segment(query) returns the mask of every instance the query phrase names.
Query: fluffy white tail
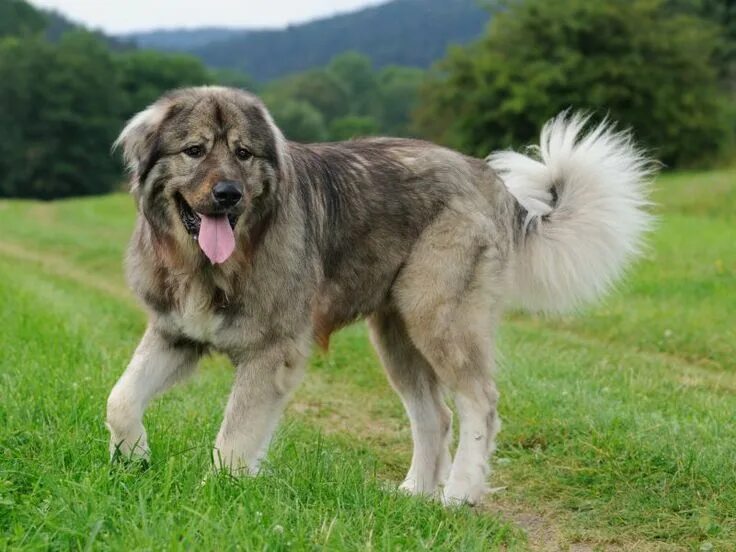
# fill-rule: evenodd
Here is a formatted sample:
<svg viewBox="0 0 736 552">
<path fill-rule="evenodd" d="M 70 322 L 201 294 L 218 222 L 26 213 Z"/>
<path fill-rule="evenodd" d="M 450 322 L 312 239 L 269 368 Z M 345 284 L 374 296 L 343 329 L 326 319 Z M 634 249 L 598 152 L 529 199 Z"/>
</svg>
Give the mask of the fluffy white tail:
<svg viewBox="0 0 736 552">
<path fill-rule="evenodd" d="M 562 113 L 547 123 L 541 132 L 540 145 L 532 148 L 531 156 L 509 151 L 495 152 L 486 160 L 501 176 L 507 188 L 520 204 L 522 232 L 515 258 L 513 275 L 515 302 L 523 308 L 534 311 L 561 312 L 572 310 L 603 295 L 621 275 L 631 260 L 640 253 L 643 235 L 651 226 L 653 217 L 647 212 L 649 183 L 657 166 L 635 146 L 629 133 L 616 131 L 605 121 L 587 133 L 583 132 L 589 117 L 578 114 Z"/>
</svg>

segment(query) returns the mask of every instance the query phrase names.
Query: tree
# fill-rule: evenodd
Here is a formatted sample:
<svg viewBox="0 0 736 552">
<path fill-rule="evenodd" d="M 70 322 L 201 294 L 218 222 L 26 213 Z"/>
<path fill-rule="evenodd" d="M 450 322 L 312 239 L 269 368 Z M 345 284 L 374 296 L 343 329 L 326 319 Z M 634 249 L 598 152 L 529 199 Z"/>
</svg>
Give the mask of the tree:
<svg viewBox="0 0 736 552">
<path fill-rule="evenodd" d="M 7 36 L 25 36 L 37 34 L 43 30 L 47 23 L 43 14 L 26 2 L 22 0 L 0 0 L 0 38 Z"/>
<path fill-rule="evenodd" d="M 668 165 L 693 164 L 714 157 L 726 139 L 729 124 L 711 60 L 719 41 L 715 26 L 695 17 L 666 10 L 661 0 L 633 0 L 627 3 L 614 0 L 570 0 L 565 2 L 511 1 L 507 9 L 496 14 L 484 37 L 468 49 L 453 48 L 423 87 L 421 106 L 416 115 L 417 128 L 427 136 L 481 157 L 491 150 L 534 142 L 542 122 L 567 107 L 592 110 L 633 128 L 638 138 Z"/>
<path fill-rule="evenodd" d="M 275 113 L 275 119 L 283 125 L 288 136 L 304 141 L 316 141 L 324 139 L 339 140 L 378 134 L 409 135 L 410 111 L 416 106 L 419 86 L 423 79 L 424 70 L 394 66 L 387 67 L 379 71 L 374 70 L 370 59 L 360 54 L 349 52 L 334 58 L 326 68 L 312 70 L 281 79 L 268 85 L 263 94 L 265 101 Z"/>
<path fill-rule="evenodd" d="M 282 103 L 288 100 L 294 100 L 308 103 L 320 112 L 327 123 L 337 118 L 342 117 L 350 113 L 350 99 L 347 85 L 338 76 L 326 69 L 315 69 L 284 78 L 269 85 L 266 89 L 265 95 L 272 103 Z"/>
<path fill-rule="evenodd" d="M 289 99 L 281 103 L 269 105 L 276 123 L 288 139 L 303 142 L 311 142 L 324 141 L 327 137 L 327 133 L 324 118 L 320 112 L 307 102 Z"/>
<path fill-rule="evenodd" d="M 116 62 L 119 68 L 119 81 L 121 89 L 126 97 L 126 103 L 120 107 L 120 112 L 127 118 L 156 100 L 160 95 L 166 91 L 180 87 L 207 84 L 214 82 L 214 75 L 210 73 L 199 60 L 191 56 L 180 54 L 166 54 L 148 50 L 140 50 L 121 54 L 116 57 Z"/>
<path fill-rule="evenodd" d="M 395 66 L 390 66 L 381 70 L 377 76 L 380 97 L 382 108 L 381 130 L 387 134 L 395 136 L 405 136 L 410 134 L 411 114 L 418 104 L 420 86 L 426 75 L 425 71 L 414 68 Z"/>
<path fill-rule="evenodd" d="M 0 196 L 49 198 L 107 192 L 120 182 L 119 166 L 109 154 L 109 147 L 119 127 L 120 119 L 119 111 L 124 99 L 117 85 L 117 70 L 106 46 L 92 35 L 81 31 L 66 34 L 57 47 L 38 38 L 7 39 L 0 44 L 0 104 L 10 108 L 0 111 L 0 126 L 5 130 L 0 136 Z"/>
<path fill-rule="evenodd" d="M 697 16 L 712 22 L 720 29 L 721 39 L 714 54 L 714 62 L 718 71 L 719 79 L 726 90 L 732 92 L 732 97 L 736 96 L 736 0 L 667 0 L 665 6 L 674 13 L 683 13 Z"/>
<path fill-rule="evenodd" d="M 298 132 L 302 140 L 316 141 L 321 136 L 336 140 L 366 135 L 385 134 L 400 136 L 410 135 L 410 114 L 417 104 L 419 87 L 426 73 L 419 69 L 396 66 L 390 66 L 375 72 L 369 58 L 352 51 L 335 57 L 327 67 L 308 71 L 280 79 L 267 85 L 263 93 L 264 101 L 276 112 L 288 112 L 290 117 L 275 117 L 301 128 Z M 321 115 L 322 123 L 318 122 L 313 113 L 307 115 L 307 111 L 316 111 Z M 298 126 L 294 118 L 298 113 L 301 121 Z M 311 128 L 313 132 L 305 134 L 306 128 Z M 301 107 L 292 105 L 295 100 Z M 309 120 L 309 126 L 303 126 Z"/>
<path fill-rule="evenodd" d="M 220 85 L 248 90 L 252 92 L 257 91 L 258 87 L 254 80 L 244 73 L 236 70 L 228 69 L 215 69 L 210 71 L 210 79 Z"/>
<path fill-rule="evenodd" d="M 354 52 L 348 52 L 334 57 L 328 66 L 327 70 L 343 83 L 347 92 L 349 104 L 349 112 L 354 115 L 371 116 L 380 120 L 382 107 L 377 79 L 371 60 L 367 56 Z"/>
<path fill-rule="evenodd" d="M 333 121 L 329 129 L 330 138 L 333 140 L 347 140 L 360 137 L 375 135 L 379 133 L 377 121 L 373 118 L 369 117 L 351 116 L 347 116 Z"/>
</svg>

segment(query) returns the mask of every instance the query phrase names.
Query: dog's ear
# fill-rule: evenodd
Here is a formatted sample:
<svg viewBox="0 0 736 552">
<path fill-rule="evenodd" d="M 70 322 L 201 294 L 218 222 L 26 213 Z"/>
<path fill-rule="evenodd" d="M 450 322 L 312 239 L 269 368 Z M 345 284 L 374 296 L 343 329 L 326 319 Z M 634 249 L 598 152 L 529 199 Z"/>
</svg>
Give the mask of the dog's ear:
<svg viewBox="0 0 736 552">
<path fill-rule="evenodd" d="M 158 143 L 158 132 L 171 107 L 168 102 L 158 101 L 136 115 L 130 119 L 112 146 L 113 151 L 121 147 L 124 161 L 133 178 L 133 188 L 137 187 L 151 169 L 157 155 Z"/>
</svg>

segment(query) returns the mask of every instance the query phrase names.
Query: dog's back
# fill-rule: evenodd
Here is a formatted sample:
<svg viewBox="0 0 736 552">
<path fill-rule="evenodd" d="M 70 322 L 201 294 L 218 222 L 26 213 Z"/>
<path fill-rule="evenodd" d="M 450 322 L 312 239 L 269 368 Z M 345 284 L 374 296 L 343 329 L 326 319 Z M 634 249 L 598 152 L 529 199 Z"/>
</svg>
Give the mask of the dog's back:
<svg viewBox="0 0 736 552">
<path fill-rule="evenodd" d="M 299 196 L 305 212 L 311 245 L 320 259 L 320 284 L 314 315 L 317 340 L 324 346 L 331 331 L 377 310 L 389 301 L 393 285 L 423 232 L 445 211 L 474 213 L 480 218 L 497 219 L 496 239 L 503 243 L 510 239 L 506 213 L 514 200 L 486 163 L 433 144 L 416 140 L 377 138 L 327 144 L 304 145 L 289 143 L 289 150 L 297 185 L 295 191 Z"/>
</svg>

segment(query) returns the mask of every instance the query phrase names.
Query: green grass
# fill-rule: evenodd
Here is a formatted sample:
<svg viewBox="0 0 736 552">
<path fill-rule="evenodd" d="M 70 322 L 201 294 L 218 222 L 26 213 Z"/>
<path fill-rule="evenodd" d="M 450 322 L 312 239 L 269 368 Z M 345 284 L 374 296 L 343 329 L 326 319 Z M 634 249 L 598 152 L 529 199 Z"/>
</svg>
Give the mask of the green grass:
<svg viewBox="0 0 736 552">
<path fill-rule="evenodd" d="M 432 502 L 408 498 L 390 490 L 408 466 L 411 436 L 399 402 L 387 384 L 360 324 L 335 335 L 329 355 L 315 355 L 307 379 L 290 407 L 263 474 L 252 479 L 203 478 L 233 372 L 221 358 L 208 359 L 196 377 L 155 402 L 146 417 L 155 461 L 147 471 L 109 466 L 104 421 L 105 396 L 127 362 L 145 323 L 144 317 L 123 285 L 121 262 L 133 215 L 132 199 L 123 195 L 50 203 L 0 201 L 0 548 L 54 549 L 191 549 L 431 549 L 463 550 L 563 548 L 573 543 L 592 549 L 616 546 L 626 549 L 736 550 L 736 171 L 670 174 L 657 181 L 660 223 L 647 256 L 612 297 L 579 317 L 549 320 L 511 313 L 501 331 L 499 382 L 503 423 L 490 486 L 503 488 L 475 509 L 444 510 Z"/>
</svg>

